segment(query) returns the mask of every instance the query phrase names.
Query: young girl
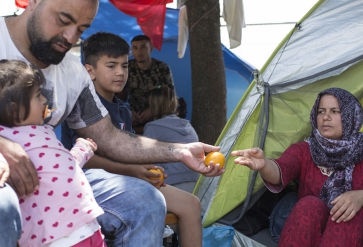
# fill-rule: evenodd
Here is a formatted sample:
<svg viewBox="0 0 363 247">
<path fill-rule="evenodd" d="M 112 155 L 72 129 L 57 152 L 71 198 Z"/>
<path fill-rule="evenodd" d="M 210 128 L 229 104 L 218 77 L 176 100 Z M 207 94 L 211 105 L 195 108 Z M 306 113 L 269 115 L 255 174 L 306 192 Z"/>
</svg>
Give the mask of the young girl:
<svg viewBox="0 0 363 247">
<path fill-rule="evenodd" d="M 178 102 L 177 96 L 174 87 L 164 86 L 156 86 L 149 91 L 149 105 L 154 118 L 154 121 L 147 123 L 144 128 L 144 136 L 159 140 L 160 141 L 189 143 L 198 141 L 198 137 L 194 129 L 191 125 L 188 120 L 182 119 L 177 116 L 176 113 Z M 179 163 L 179 162 L 168 164 L 157 164 L 164 168 L 167 175 L 166 183 L 183 190 L 192 193 L 199 176 L 200 175 Z"/>
<path fill-rule="evenodd" d="M 0 135 L 18 143 L 24 148 L 38 172 L 40 184 L 38 189 L 31 196 L 19 199 L 22 216 L 23 230 L 19 245 L 35 247 L 44 246 L 105 246 L 103 240 L 96 217 L 102 214 L 103 210 L 96 203 L 90 186 L 81 168 L 97 148 L 96 144 L 90 139 L 77 139 L 77 143 L 71 151 L 66 150 L 57 139 L 52 127 L 43 126 L 44 119 L 47 115 L 46 99 L 41 93 L 40 86 L 45 83 L 45 79 L 41 71 L 36 67 L 17 60 L 0 60 L 0 121 Z"/>
</svg>

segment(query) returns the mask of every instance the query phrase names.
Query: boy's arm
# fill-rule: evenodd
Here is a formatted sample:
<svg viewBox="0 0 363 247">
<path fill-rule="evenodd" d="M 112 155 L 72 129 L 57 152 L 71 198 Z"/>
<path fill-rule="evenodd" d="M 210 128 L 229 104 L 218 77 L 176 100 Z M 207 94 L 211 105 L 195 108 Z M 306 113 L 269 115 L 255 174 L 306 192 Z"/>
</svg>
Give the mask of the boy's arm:
<svg viewBox="0 0 363 247">
<path fill-rule="evenodd" d="M 124 175 L 133 177 L 141 179 L 152 184 L 156 184 L 160 181 L 156 180 L 150 180 L 149 177 L 158 177 L 159 175 L 155 173 L 147 171 L 150 169 L 155 168 L 159 169 L 163 171 L 163 168 L 161 167 L 150 164 L 146 165 L 136 165 L 124 164 L 116 162 L 95 154 L 85 165 L 83 168 L 99 168 L 103 169 L 108 172 L 116 174 Z M 99 165 L 102 164 L 102 166 Z"/>
</svg>

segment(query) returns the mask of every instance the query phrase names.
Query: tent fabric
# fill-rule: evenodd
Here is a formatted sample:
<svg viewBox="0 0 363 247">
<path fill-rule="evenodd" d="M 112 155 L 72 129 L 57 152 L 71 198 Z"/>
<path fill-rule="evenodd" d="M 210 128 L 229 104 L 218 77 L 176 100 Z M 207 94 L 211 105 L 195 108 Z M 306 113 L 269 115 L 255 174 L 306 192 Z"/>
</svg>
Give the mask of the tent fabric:
<svg viewBox="0 0 363 247">
<path fill-rule="evenodd" d="M 180 59 L 178 57 L 177 44 L 178 46 L 178 28 L 179 10 L 167 8 L 165 18 L 163 46 L 161 51 L 153 50 L 151 56 L 168 64 L 171 69 L 178 97 L 183 97 L 187 104 L 187 119 L 191 121 L 192 103 L 192 96 L 190 52 L 188 43 L 187 44 L 184 57 Z M 121 12 L 107 0 L 101 0 L 98 12 L 91 26 L 82 34 L 81 39 L 85 39 L 94 33 L 101 31 L 114 33 L 119 35 L 129 43 L 134 36 L 142 34 L 142 30 L 137 23 L 136 19 Z M 227 100 L 227 117 L 231 116 L 233 111 L 250 83 L 253 79 L 253 75 L 254 67 L 238 57 L 222 45 L 222 50 L 226 74 Z"/>
<path fill-rule="evenodd" d="M 253 194 L 264 187 L 261 179 L 258 174 L 255 182 L 250 184 L 253 173 L 247 168 L 233 164 L 234 158 L 229 154 L 233 150 L 244 149 L 262 145 L 266 157 L 276 158 L 291 144 L 303 140 L 309 136 L 311 129 L 309 119 L 309 113 L 318 93 L 323 90 L 330 87 L 338 87 L 351 91 L 362 103 L 363 93 L 363 60 L 363 21 L 361 17 L 363 9 L 363 1 L 335 0 L 319 0 L 279 45 L 260 72 L 255 74 L 255 79 L 246 91 L 228 121 L 217 142 L 227 159 L 226 166 L 226 172 L 218 178 L 209 178 L 201 177 L 198 182 L 194 193 L 201 199 L 204 216 L 203 221 L 203 227 L 208 226 L 222 218 L 244 202 L 249 189 Z M 262 134 L 266 126 L 266 135 Z"/>
</svg>

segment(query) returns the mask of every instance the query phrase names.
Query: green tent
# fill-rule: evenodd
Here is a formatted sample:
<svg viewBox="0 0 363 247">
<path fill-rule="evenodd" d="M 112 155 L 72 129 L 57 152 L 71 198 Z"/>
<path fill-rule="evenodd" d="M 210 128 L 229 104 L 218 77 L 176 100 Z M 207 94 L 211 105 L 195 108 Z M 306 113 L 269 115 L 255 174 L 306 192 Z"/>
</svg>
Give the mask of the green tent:
<svg viewBox="0 0 363 247">
<path fill-rule="evenodd" d="M 221 134 L 216 144 L 221 146 L 221 151 L 227 158 L 226 171 L 222 176 L 214 178 L 200 177 L 194 192 L 201 200 L 203 217 L 203 226 L 207 227 L 216 222 L 231 225 L 241 218 L 245 212 L 265 190 L 263 183 L 258 174 L 246 168 L 233 163 L 234 157 L 230 156 L 231 151 L 259 146 L 264 150 L 266 157 L 276 158 L 289 146 L 293 143 L 302 141 L 309 136 L 311 130 L 309 118 L 310 111 L 318 93 L 323 90 L 330 87 L 339 87 L 350 91 L 362 102 L 363 90 L 363 1 L 355 0 L 320 0 L 312 8 L 283 40 L 273 53 L 260 71 L 255 71 L 255 78 L 240 101 Z"/>
</svg>

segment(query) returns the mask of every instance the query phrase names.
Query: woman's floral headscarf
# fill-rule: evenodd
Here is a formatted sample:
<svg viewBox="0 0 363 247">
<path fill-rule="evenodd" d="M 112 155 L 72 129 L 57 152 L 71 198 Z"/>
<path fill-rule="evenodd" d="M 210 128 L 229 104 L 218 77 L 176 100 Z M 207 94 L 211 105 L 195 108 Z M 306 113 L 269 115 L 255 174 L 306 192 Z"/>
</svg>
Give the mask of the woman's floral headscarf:
<svg viewBox="0 0 363 247">
<path fill-rule="evenodd" d="M 319 93 L 311 112 L 310 117 L 312 128 L 312 132 L 307 141 L 309 144 L 312 157 L 315 164 L 330 169 L 336 170 L 325 182 L 321 190 L 319 197 L 327 204 L 329 208 L 332 208 L 331 201 L 344 192 L 352 190 L 352 176 L 354 165 L 360 162 L 363 158 L 363 133 L 359 132 L 363 122 L 363 110 L 361 105 L 357 99 L 352 94 L 345 90 L 338 88 L 330 88 Z M 322 97 L 327 94 L 332 95 L 337 99 L 340 108 L 342 124 L 342 136 L 341 140 L 333 140 L 322 136 L 317 128 L 317 119 L 319 104 Z"/>
</svg>

